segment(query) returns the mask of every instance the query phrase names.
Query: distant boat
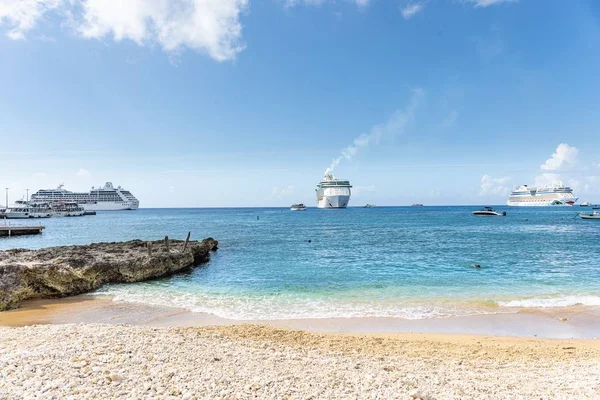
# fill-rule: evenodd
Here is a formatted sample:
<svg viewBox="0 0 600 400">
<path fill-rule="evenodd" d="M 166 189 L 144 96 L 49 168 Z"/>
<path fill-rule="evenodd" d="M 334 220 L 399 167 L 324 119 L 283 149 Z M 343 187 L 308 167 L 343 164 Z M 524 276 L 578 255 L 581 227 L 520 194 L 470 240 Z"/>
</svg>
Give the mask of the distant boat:
<svg viewBox="0 0 600 400">
<path fill-rule="evenodd" d="M 414 203 L 410 206 L 415 207 L 421 207 L 424 205 L 420 203 Z"/>
<path fill-rule="evenodd" d="M 588 207 L 592 206 L 592 204 L 588 202 L 584 202 L 580 204 L 580 207 Z"/>
<path fill-rule="evenodd" d="M 293 204 L 290 209 L 292 211 L 304 211 L 306 210 L 306 206 L 302 203 L 298 203 L 300 204 Z"/>
<path fill-rule="evenodd" d="M 481 210 L 473 211 L 472 214 L 476 216 L 506 216 L 506 212 L 500 212 L 496 211 L 490 207 L 485 206 Z"/>
<path fill-rule="evenodd" d="M 319 184 L 318 184 L 316 189 L 317 203 L 317 207 L 326 209 L 329 208 L 347 208 L 351 194 L 351 186 L 348 180 L 336 179 L 332 174 L 326 174 Z"/>
<path fill-rule="evenodd" d="M 511 193 L 507 202 L 507 206 L 572 206 L 577 202 L 578 198 L 573 194 L 573 190 L 569 187 L 564 186 L 561 182 L 539 188 L 523 185 L 518 187 L 513 191 Z"/>
<path fill-rule="evenodd" d="M 599 208 L 594 206 L 592 214 L 580 214 L 580 217 L 583 219 L 596 219 L 600 220 L 600 214 L 598 211 Z"/>
<path fill-rule="evenodd" d="M 42 218 L 48 218 L 52 216 L 52 211 L 49 205 L 45 204 L 29 204 L 27 201 L 17 200 L 14 205 L 3 210 L 4 211 L 0 214 L 1 218 L 10 219 Z"/>
<path fill-rule="evenodd" d="M 376 208 L 376 206 L 371 204 L 366 204 L 366 205 L 362 207 L 364 208 Z"/>
</svg>

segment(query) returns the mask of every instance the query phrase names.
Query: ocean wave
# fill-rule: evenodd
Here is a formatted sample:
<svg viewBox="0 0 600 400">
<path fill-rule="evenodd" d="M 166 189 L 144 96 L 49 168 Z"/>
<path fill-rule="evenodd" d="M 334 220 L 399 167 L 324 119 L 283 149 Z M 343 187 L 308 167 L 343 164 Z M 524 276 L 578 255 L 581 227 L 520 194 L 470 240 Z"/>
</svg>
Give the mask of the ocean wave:
<svg viewBox="0 0 600 400">
<path fill-rule="evenodd" d="M 547 298 L 534 298 L 504 301 L 499 301 L 498 304 L 501 307 L 524 308 L 547 308 L 566 307 L 582 305 L 589 306 L 600 306 L 600 296 L 588 295 L 583 295 L 579 296 L 570 296 Z"/>
<path fill-rule="evenodd" d="M 114 301 L 136 302 L 151 305 L 183 308 L 192 312 L 207 313 L 223 318 L 238 320 L 271 320 L 345 318 L 374 317 L 399 318 L 413 320 L 487 314 L 507 313 L 511 310 L 501 311 L 498 307 L 456 306 L 449 304 L 417 304 L 406 299 L 399 300 L 352 302 L 339 299 L 314 298 L 299 296 L 269 296 L 219 295 L 170 290 L 146 290 L 132 286 L 108 286 L 94 294 L 113 296 Z"/>
</svg>

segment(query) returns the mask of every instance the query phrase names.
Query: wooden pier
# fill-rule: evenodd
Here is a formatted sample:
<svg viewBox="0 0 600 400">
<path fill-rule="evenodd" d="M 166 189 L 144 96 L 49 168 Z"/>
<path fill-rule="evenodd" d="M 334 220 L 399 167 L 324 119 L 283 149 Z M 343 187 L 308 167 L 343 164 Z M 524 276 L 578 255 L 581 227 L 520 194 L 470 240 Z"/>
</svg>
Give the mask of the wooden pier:
<svg viewBox="0 0 600 400">
<path fill-rule="evenodd" d="M 0 237 L 6 236 L 11 237 L 11 236 L 26 235 L 41 234 L 45 227 L 40 225 L 41 226 L 22 226 L 14 225 L 16 226 L 6 225 L 0 225 Z"/>
</svg>

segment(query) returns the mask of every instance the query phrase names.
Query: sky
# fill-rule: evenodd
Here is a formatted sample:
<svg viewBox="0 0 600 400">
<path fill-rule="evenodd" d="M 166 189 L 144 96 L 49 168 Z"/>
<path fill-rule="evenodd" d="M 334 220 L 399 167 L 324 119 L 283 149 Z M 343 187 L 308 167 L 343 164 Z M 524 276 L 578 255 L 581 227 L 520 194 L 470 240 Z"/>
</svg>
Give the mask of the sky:
<svg viewBox="0 0 600 400">
<path fill-rule="evenodd" d="M 504 204 L 511 189 L 521 184 L 542 185 L 560 181 L 573 187 L 580 201 L 600 202 L 600 1 L 525 0 L 132 0 L 124 2 L 100 0 L 0 0 L 0 189 L 8 187 L 11 201 L 42 188 L 52 188 L 63 183 L 68 190 L 86 191 L 109 180 L 130 190 L 144 207 L 187 207 L 286 206 L 299 202 L 316 206 L 314 188 L 327 170 L 353 184 L 352 205 L 403 205 Z"/>
</svg>

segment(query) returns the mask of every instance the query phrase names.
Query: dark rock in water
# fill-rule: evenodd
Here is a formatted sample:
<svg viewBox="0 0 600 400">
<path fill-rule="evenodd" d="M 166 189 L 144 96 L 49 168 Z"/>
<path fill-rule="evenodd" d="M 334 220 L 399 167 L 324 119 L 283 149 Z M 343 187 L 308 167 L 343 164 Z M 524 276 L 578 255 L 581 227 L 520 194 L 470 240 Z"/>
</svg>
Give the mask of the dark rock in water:
<svg viewBox="0 0 600 400">
<path fill-rule="evenodd" d="M 311 243 L 313 241 L 309 239 L 308 242 L 309 243 Z"/>
<path fill-rule="evenodd" d="M 137 240 L 125 242 L 100 243 L 78 246 L 61 246 L 36 250 L 16 249 L 0 252 L 0 311 L 19 307 L 21 300 L 63 297 L 92 291 L 107 283 L 129 283 L 157 278 L 175 273 L 208 261 L 211 251 L 217 250 L 218 242 L 210 237 L 200 242 L 191 240 L 184 250 L 184 241 L 170 240 L 170 247 L 166 248 L 163 240 L 152 242 Z"/>
<path fill-rule="evenodd" d="M 481 268 L 481 265 L 479 264 L 474 264 L 473 263 L 472 268 L 478 268 L 476 269 Z"/>
</svg>

